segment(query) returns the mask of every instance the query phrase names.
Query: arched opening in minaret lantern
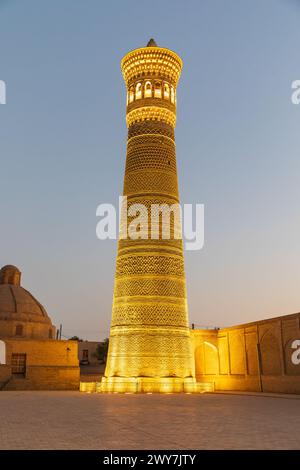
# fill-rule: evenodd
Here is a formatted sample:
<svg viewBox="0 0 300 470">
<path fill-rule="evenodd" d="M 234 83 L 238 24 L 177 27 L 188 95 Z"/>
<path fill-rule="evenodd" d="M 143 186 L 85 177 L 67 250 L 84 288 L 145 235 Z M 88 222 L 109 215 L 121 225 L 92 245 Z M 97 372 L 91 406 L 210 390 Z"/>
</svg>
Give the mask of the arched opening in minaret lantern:
<svg viewBox="0 0 300 470">
<path fill-rule="evenodd" d="M 175 102 L 175 93 L 174 88 L 175 87 L 171 86 L 171 92 L 170 90 L 171 98 L 171 103 L 174 104 Z"/>
<path fill-rule="evenodd" d="M 142 85 L 139 81 L 136 85 L 136 99 L 141 99 L 142 97 Z"/>
<path fill-rule="evenodd" d="M 145 83 L 144 94 L 145 98 L 148 98 L 152 96 L 152 86 L 151 81 L 146 81 Z"/>
<path fill-rule="evenodd" d="M 170 88 L 168 84 L 166 82 L 164 85 L 164 99 L 165 99 L 169 100 L 170 96 Z"/>
<path fill-rule="evenodd" d="M 155 82 L 155 87 L 154 94 L 155 98 L 161 98 L 162 94 L 161 86 L 161 82 L 157 82 L 159 81 Z"/>
<path fill-rule="evenodd" d="M 129 103 L 132 103 L 134 100 L 134 88 L 132 85 L 129 90 Z"/>
</svg>

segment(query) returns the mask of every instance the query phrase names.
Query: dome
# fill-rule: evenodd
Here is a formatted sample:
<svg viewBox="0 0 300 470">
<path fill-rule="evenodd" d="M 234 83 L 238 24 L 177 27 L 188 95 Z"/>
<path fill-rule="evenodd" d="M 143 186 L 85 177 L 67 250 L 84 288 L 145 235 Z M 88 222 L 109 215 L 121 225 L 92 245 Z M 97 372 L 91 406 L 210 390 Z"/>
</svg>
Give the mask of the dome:
<svg viewBox="0 0 300 470">
<path fill-rule="evenodd" d="M 21 286 L 21 272 L 17 267 L 10 265 L 6 265 L 0 271 L 0 337 L 13 337 L 17 336 L 26 338 L 45 339 L 53 338 L 55 335 L 55 329 L 45 309 L 32 294 Z"/>
</svg>

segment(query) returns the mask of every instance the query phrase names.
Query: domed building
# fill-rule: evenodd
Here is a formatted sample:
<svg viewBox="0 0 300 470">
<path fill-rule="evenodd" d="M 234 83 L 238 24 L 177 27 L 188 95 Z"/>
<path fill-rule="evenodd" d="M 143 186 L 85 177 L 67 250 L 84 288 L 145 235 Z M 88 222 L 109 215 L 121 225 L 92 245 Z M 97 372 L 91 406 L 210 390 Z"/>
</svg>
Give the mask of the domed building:
<svg viewBox="0 0 300 470">
<path fill-rule="evenodd" d="M 28 291 L 21 286 L 21 272 L 16 266 L 8 265 L 0 269 L 0 390 L 78 390 L 80 374 L 78 356 L 78 345 L 77 341 L 55 339 L 55 327 L 41 303 Z"/>
<path fill-rule="evenodd" d="M 6 265 L 0 271 L 0 336 L 9 337 L 17 337 L 37 339 L 51 339 L 55 338 L 55 333 L 56 329 L 42 304 L 28 291 L 21 286 L 21 272 L 17 267 L 10 265 Z"/>
</svg>

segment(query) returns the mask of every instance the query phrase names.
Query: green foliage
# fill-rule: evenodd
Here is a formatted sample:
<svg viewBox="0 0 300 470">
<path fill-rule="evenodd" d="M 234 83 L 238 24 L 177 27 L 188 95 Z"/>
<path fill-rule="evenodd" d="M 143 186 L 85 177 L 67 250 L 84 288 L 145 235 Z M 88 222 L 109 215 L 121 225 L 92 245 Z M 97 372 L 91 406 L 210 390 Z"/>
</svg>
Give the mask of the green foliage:
<svg viewBox="0 0 300 470">
<path fill-rule="evenodd" d="M 82 339 L 77 336 L 72 336 L 74 337 L 69 338 L 69 340 L 78 341 L 80 342 L 83 341 Z"/>
<path fill-rule="evenodd" d="M 98 360 L 105 363 L 106 361 L 107 355 L 108 353 L 109 339 L 107 338 L 97 346 L 96 352 L 95 354 Z"/>
</svg>

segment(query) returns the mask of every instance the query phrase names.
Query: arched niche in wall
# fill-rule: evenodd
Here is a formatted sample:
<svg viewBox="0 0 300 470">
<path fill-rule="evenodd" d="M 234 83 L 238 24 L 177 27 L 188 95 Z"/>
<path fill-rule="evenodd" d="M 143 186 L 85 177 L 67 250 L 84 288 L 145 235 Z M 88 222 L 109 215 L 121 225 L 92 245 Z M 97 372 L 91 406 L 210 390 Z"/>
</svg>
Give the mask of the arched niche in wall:
<svg viewBox="0 0 300 470">
<path fill-rule="evenodd" d="M 263 375 L 281 375 L 282 371 L 281 360 L 281 353 L 280 349 L 279 333 L 274 326 L 272 327 L 264 333 L 260 340 L 259 346 L 260 350 L 261 362 L 261 371 Z"/>
<path fill-rule="evenodd" d="M 245 365 L 245 353 L 244 332 L 242 329 L 236 329 L 234 330 L 230 330 L 228 334 L 229 348 L 230 373 L 234 375 L 242 375 L 247 373 Z"/>
<path fill-rule="evenodd" d="M 219 373 L 218 348 L 215 345 L 207 341 L 204 341 L 204 352 L 205 370 L 205 374 L 210 375 L 215 375 Z"/>
<path fill-rule="evenodd" d="M 195 366 L 196 376 L 203 375 L 215 375 L 219 373 L 218 349 L 215 345 L 207 341 L 206 340 L 195 349 Z"/>
</svg>

